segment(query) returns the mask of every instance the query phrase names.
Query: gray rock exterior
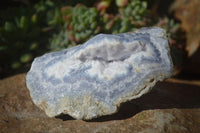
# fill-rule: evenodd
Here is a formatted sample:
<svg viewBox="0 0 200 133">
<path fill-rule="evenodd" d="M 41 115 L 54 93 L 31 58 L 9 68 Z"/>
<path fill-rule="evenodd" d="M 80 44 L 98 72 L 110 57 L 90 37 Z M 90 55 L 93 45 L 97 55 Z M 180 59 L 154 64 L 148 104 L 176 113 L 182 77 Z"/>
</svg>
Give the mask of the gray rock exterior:
<svg viewBox="0 0 200 133">
<path fill-rule="evenodd" d="M 141 97 L 144 94 L 150 91 L 157 81 L 161 81 L 171 76 L 173 72 L 173 65 L 171 59 L 168 41 L 165 30 L 155 27 L 153 28 L 143 28 L 132 33 L 114 34 L 116 35 L 101 34 L 97 35 L 83 44 L 75 47 L 57 52 L 49 53 L 35 59 L 32 64 L 31 68 L 26 77 L 26 83 L 31 95 L 33 102 L 39 107 L 46 112 L 47 115 L 51 117 L 56 116 L 62 113 L 67 114 L 77 119 L 86 119 L 84 120 L 95 118 L 101 116 L 115 113 L 122 102 L 124 102 Z"/>
</svg>

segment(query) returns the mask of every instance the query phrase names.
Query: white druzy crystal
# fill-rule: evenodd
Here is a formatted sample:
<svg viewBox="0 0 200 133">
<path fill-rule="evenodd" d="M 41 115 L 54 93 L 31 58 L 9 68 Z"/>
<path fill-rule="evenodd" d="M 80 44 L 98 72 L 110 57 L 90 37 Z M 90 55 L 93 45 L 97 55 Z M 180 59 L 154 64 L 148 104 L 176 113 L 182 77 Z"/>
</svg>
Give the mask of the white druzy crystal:
<svg viewBox="0 0 200 133">
<path fill-rule="evenodd" d="M 137 98 L 150 91 L 157 81 L 161 81 L 171 76 L 173 72 L 173 65 L 171 59 L 168 41 L 165 30 L 156 27 L 154 28 L 143 28 L 132 33 L 127 33 L 111 35 L 105 34 L 100 34 L 94 37 L 85 43 L 72 48 L 63 50 L 58 52 L 49 53 L 37 58 L 33 61 L 32 66 L 26 77 L 26 82 L 33 101 L 36 105 L 45 111 L 47 115 L 51 117 L 56 116 L 62 113 L 67 114 L 77 119 L 91 119 L 96 117 L 115 113 L 120 103 Z"/>
</svg>

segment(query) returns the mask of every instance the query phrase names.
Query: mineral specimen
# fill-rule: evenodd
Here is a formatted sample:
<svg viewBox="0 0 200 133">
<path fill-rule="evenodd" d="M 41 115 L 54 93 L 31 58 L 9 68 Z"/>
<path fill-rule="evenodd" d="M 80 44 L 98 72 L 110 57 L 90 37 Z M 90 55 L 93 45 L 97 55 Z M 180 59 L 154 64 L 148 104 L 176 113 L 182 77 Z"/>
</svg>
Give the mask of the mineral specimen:
<svg viewBox="0 0 200 133">
<path fill-rule="evenodd" d="M 127 33 L 111 35 L 105 34 L 100 34 L 89 40 L 84 44 L 57 52 L 49 53 L 37 58 L 33 61 L 32 66 L 26 77 L 26 82 L 33 101 L 36 105 L 46 112 L 46 114 L 50 117 L 56 116 L 60 114 L 68 114 L 77 119 L 86 119 L 84 120 L 95 118 L 101 116 L 115 113 L 122 102 L 138 98 L 150 91 L 157 81 L 161 81 L 171 76 L 173 72 L 173 66 L 170 55 L 170 50 L 169 48 L 165 30 L 157 27 L 152 28 L 143 28 L 131 33 Z"/>
</svg>

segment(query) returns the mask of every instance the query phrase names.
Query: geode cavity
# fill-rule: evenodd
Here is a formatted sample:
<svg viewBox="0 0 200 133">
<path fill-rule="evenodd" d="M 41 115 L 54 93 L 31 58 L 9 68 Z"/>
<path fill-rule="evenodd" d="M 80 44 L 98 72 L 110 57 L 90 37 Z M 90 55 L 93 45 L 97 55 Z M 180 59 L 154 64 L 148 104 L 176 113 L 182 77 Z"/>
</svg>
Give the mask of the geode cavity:
<svg viewBox="0 0 200 133">
<path fill-rule="evenodd" d="M 154 28 L 143 28 L 135 32 L 111 35 L 107 34 L 101 34 L 97 35 L 85 43 L 72 48 L 63 50 L 58 52 L 49 53 L 35 59 L 32 64 L 31 68 L 26 77 L 26 82 L 33 101 L 36 105 L 46 112 L 47 115 L 51 117 L 64 113 L 69 115 L 77 119 L 91 119 L 96 117 L 115 113 L 120 103 L 137 98 L 150 91 L 157 81 L 161 81 L 171 76 L 173 71 L 173 65 L 171 59 L 168 41 L 165 30 L 156 27 Z"/>
</svg>

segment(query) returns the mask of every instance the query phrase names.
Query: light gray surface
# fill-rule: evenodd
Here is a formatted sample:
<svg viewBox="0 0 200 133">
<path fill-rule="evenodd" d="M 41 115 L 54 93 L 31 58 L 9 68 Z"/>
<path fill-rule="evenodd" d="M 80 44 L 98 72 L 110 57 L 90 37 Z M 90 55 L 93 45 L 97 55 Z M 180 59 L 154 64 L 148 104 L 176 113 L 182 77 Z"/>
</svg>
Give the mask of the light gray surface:
<svg viewBox="0 0 200 133">
<path fill-rule="evenodd" d="M 36 105 L 45 111 L 47 115 L 51 117 L 56 116 L 62 113 L 67 114 L 77 119 L 91 119 L 100 116 L 115 113 L 120 103 L 137 98 L 150 91 L 157 81 L 161 81 L 172 75 L 173 70 L 173 66 L 170 55 L 168 43 L 165 30 L 156 27 L 154 28 L 143 28 L 133 33 L 128 33 L 111 35 L 101 34 L 94 37 L 82 45 L 79 45 L 75 47 L 57 52 L 49 53 L 35 59 L 32 64 L 31 68 L 26 77 L 26 82 L 31 95 L 32 99 Z"/>
</svg>

